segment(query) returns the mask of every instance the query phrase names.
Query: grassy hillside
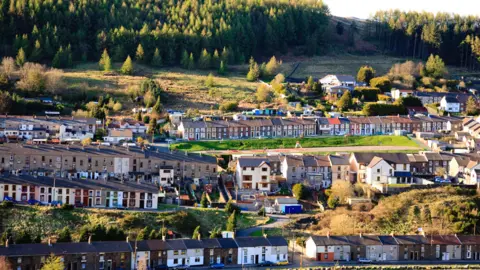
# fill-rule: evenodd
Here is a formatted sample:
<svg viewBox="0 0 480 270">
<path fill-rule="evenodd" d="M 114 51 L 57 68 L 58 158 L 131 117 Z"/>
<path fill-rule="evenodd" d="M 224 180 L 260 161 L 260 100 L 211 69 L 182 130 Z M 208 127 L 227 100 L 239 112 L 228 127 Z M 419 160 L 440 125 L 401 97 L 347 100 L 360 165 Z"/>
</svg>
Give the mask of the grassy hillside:
<svg viewBox="0 0 480 270">
<path fill-rule="evenodd" d="M 127 211 L 96 209 L 83 209 L 65 210 L 46 207 L 25 207 L 22 206 L 5 209 L 0 209 L 1 225 L 2 230 L 8 229 L 14 232 L 26 231 L 35 238 L 37 236 L 44 238 L 47 236 L 51 236 L 55 237 L 60 230 L 66 226 L 68 226 L 72 232 L 74 241 L 78 239 L 80 230 L 83 226 L 91 226 L 102 225 L 106 227 L 116 227 L 123 230 L 126 233 L 135 233 L 147 226 L 148 226 L 158 231 L 163 225 L 163 220 L 168 228 L 180 233 L 185 237 L 190 237 L 196 226 L 200 225 L 202 234 L 206 237 L 210 231 L 216 227 L 225 226 L 228 216 L 223 210 L 205 209 L 191 209 L 179 211 L 172 213 L 136 212 Z M 241 214 L 237 225 L 239 229 L 246 228 L 265 223 L 268 219 L 256 215 L 246 214 Z"/>
<path fill-rule="evenodd" d="M 386 146 L 406 146 L 419 147 L 416 143 L 407 137 L 401 136 L 385 136 L 354 136 L 346 138 L 340 136 L 334 137 L 308 138 L 304 138 L 300 139 L 296 138 L 272 139 L 264 139 L 260 140 L 256 139 L 240 140 L 214 141 L 206 141 L 184 142 L 171 145 L 172 149 L 191 151 L 216 150 L 241 150 L 285 148 L 294 148 L 298 140 L 303 148 L 339 146 L 377 146 L 381 145 Z"/>
<path fill-rule="evenodd" d="M 398 234 L 417 233 L 420 226 L 427 233 L 439 233 L 443 234 L 454 233 L 472 234 L 474 230 L 474 224 L 479 221 L 478 209 L 480 205 L 479 197 L 474 190 L 468 190 L 450 187 L 410 191 L 381 199 L 377 205 L 357 205 L 350 208 L 339 207 L 334 210 L 329 210 L 316 216 L 318 223 L 310 227 L 310 232 L 318 234 L 325 234 L 329 231 L 334 234 L 350 234 L 365 233 L 388 234 L 394 232 Z M 342 226 L 347 223 L 350 226 Z"/>
</svg>

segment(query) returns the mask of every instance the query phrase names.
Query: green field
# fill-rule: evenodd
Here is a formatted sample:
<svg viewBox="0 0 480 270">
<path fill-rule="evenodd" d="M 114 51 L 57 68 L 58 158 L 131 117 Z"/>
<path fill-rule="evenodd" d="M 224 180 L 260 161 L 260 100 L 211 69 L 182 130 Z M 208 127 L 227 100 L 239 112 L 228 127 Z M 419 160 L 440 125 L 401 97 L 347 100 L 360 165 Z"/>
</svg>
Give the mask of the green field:
<svg viewBox="0 0 480 270">
<path fill-rule="evenodd" d="M 381 135 L 377 136 L 354 136 L 345 138 L 341 136 L 333 137 L 305 138 L 300 139 L 296 138 L 270 139 L 227 140 L 225 141 L 204 141 L 184 142 L 171 145 L 172 149 L 188 151 L 224 150 L 248 150 L 261 149 L 294 148 L 298 140 L 303 148 L 324 147 L 347 146 L 404 146 L 419 147 L 416 143 L 407 137 L 403 136 L 394 136 Z"/>
<path fill-rule="evenodd" d="M 280 228 L 269 228 L 262 231 L 263 230 L 258 230 L 251 233 L 250 236 L 252 236 L 259 237 L 264 235 L 262 233 L 268 234 L 266 235 L 270 236 L 282 236 L 282 233 L 286 233 L 285 234 L 287 233 L 285 229 L 285 232 Z"/>
</svg>

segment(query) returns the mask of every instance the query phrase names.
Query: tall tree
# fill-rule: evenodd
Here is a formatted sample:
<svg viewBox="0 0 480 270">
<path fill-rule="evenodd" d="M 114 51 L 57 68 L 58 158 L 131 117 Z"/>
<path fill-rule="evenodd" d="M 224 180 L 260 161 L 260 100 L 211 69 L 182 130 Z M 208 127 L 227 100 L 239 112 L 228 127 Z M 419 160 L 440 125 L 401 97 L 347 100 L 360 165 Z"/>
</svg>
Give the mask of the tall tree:
<svg viewBox="0 0 480 270">
<path fill-rule="evenodd" d="M 24 48 L 20 48 L 17 54 L 16 59 L 16 64 L 21 67 L 22 66 L 23 66 L 26 61 L 26 57 L 25 52 L 23 49 Z"/>
<path fill-rule="evenodd" d="M 229 217 L 227 221 L 226 228 L 227 231 L 231 231 L 235 232 L 237 227 L 237 220 L 236 211 L 234 211 Z"/>
<path fill-rule="evenodd" d="M 142 46 L 142 44 L 139 44 L 136 51 L 135 57 L 136 61 L 141 62 L 143 62 L 145 59 L 144 50 Z"/>
<path fill-rule="evenodd" d="M 41 269 L 42 270 L 64 270 L 65 268 L 62 258 L 52 255 L 51 256 L 47 258 L 44 264 Z"/>
<path fill-rule="evenodd" d="M 197 226 L 194 230 L 193 234 L 192 235 L 192 239 L 198 239 L 200 235 L 200 226 Z"/>
<path fill-rule="evenodd" d="M 198 67 L 202 69 L 209 69 L 211 66 L 211 57 L 207 50 L 205 49 L 203 49 L 203 50 L 198 61 Z"/>
<path fill-rule="evenodd" d="M 345 111 L 352 107 L 352 97 L 350 91 L 346 90 L 348 91 L 345 91 L 341 98 L 338 100 L 337 105 L 339 111 Z"/>
<path fill-rule="evenodd" d="M 111 60 L 109 55 L 107 49 L 104 49 L 103 53 L 102 54 L 99 62 L 99 66 L 100 70 L 106 71 L 110 71 L 111 69 Z"/>
<path fill-rule="evenodd" d="M 130 57 L 131 56 L 127 56 L 127 57 L 120 70 L 122 74 L 127 75 L 132 75 L 134 73 L 134 69 L 132 61 Z"/>
<path fill-rule="evenodd" d="M 477 103 L 473 97 L 471 96 L 470 96 L 467 101 L 466 106 L 466 111 L 467 115 L 474 115 L 478 114 L 478 107 Z"/>
<path fill-rule="evenodd" d="M 160 52 L 158 48 L 156 48 L 154 52 L 154 54 L 151 61 L 151 65 L 157 67 L 163 66 L 162 65 L 162 58 L 160 54 Z"/>
<path fill-rule="evenodd" d="M 208 208 L 208 201 L 206 193 L 204 192 L 202 195 L 200 203 L 203 209 L 204 208 Z"/>
</svg>

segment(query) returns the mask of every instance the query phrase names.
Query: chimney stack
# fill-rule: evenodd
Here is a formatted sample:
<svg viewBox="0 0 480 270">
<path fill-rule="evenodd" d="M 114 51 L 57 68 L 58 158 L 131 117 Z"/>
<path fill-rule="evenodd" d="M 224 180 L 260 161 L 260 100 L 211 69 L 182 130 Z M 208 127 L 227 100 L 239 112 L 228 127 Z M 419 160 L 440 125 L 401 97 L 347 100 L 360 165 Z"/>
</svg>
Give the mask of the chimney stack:
<svg viewBox="0 0 480 270">
<path fill-rule="evenodd" d="M 5 247 L 8 248 L 9 246 L 9 239 L 7 238 L 5 242 Z"/>
<path fill-rule="evenodd" d="M 420 234 L 424 237 L 426 237 L 425 231 L 422 230 Z M 455 236 L 456 236 L 456 235 L 455 234 Z"/>
<path fill-rule="evenodd" d="M 267 234 L 266 233 L 262 235 L 264 236 L 262 237 L 267 238 Z"/>
<path fill-rule="evenodd" d="M 52 239 L 48 238 L 48 246 L 52 247 L 50 246 L 52 246 L 51 240 Z"/>
<path fill-rule="evenodd" d="M 197 238 L 200 242 L 201 238 L 201 234 L 199 233 Z"/>
<path fill-rule="evenodd" d="M 392 237 L 395 237 L 395 235 L 393 231 L 390 233 L 391 238 Z"/>
<path fill-rule="evenodd" d="M 127 235 L 126 240 L 127 244 L 129 241 L 129 237 Z"/>
<path fill-rule="evenodd" d="M 330 238 L 330 231 L 327 231 L 327 238 Z"/>
<path fill-rule="evenodd" d="M 91 234 L 88 238 L 88 244 L 91 244 Z"/>
<path fill-rule="evenodd" d="M 360 233 L 359 236 L 361 239 L 363 237 L 362 233 Z"/>
<path fill-rule="evenodd" d="M 162 241 L 166 241 L 166 235 L 162 235 Z"/>
</svg>

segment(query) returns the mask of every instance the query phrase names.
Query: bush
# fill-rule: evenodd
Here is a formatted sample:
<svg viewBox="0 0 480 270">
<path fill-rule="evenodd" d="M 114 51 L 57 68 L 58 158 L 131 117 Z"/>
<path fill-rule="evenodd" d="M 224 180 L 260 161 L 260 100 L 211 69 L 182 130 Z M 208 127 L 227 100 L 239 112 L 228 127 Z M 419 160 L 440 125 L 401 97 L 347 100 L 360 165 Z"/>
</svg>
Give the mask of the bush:
<svg viewBox="0 0 480 270">
<path fill-rule="evenodd" d="M 225 112 L 230 112 L 235 111 L 238 107 L 238 103 L 236 102 L 224 102 L 219 106 L 220 111 Z"/>
<path fill-rule="evenodd" d="M 356 87 L 354 91 L 354 97 L 359 98 L 359 99 L 363 97 L 363 101 L 377 101 L 378 99 L 378 94 L 380 94 L 380 90 L 379 88 L 371 87 Z"/>
<path fill-rule="evenodd" d="M 257 212 L 258 216 L 264 216 L 265 214 L 265 208 L 263 207 L 261 208 L 259 208 L 261 209 Z"/>
<path fill-rule="evenodd" d="M 384 104 L 370 103 L 365 105 L 363 109 L 363 113 L 368 116 L 375 116 L 379 115 L 380 116 L 389 115 L 406 114 L 406 110 L 404 106 L 402 105 L 388 104 Z"/>
<path fill-rule="evenodd" d="M 300 200 L 305 198 L 306 194 L 305 186 L 302 184 L 300 183 L 298 183 L 294 185 L 292 189 L 292 193 L 293 193 L 297 200 Z"/>
<path fill-rule="evenodd" d="M 241 213 L 241 209 L 230 200 L 229 200 L 225 206 L 225 210 L 226 212 L 232 214 L 230 213 L 237 212 L 235 213 L 239 214 Z"/>
<path fill-rule="evenodd" d="M 328 206 L 332 209 L 336 208 L 339 204 L 339 199 L 335 196 L 330 196 L 327 202 Z"/>
<path fill-rule="evenodd" d="M 61 207 L 62 210 L 73 210 L 74 208 L 74 206 L 70 204 L 63 204 Z"/>
<path fill-rule="evenodd" d="M 2 203 L 1 201 L 0 208 L 4 209 L 13 207 L 14 205 L 14 203 L 10 201 L 3 201 Z"/>
<path fill-rule="evenodd" d="M 388 92 L 390 91 L 392 86 L 389 78 L 385 76 L 381 76 L 383 77 L 378 77 L 371 79 L 370 84 L 371 87 L 377 88 L 381 90 L 383 92 Z"/>
</svg>

